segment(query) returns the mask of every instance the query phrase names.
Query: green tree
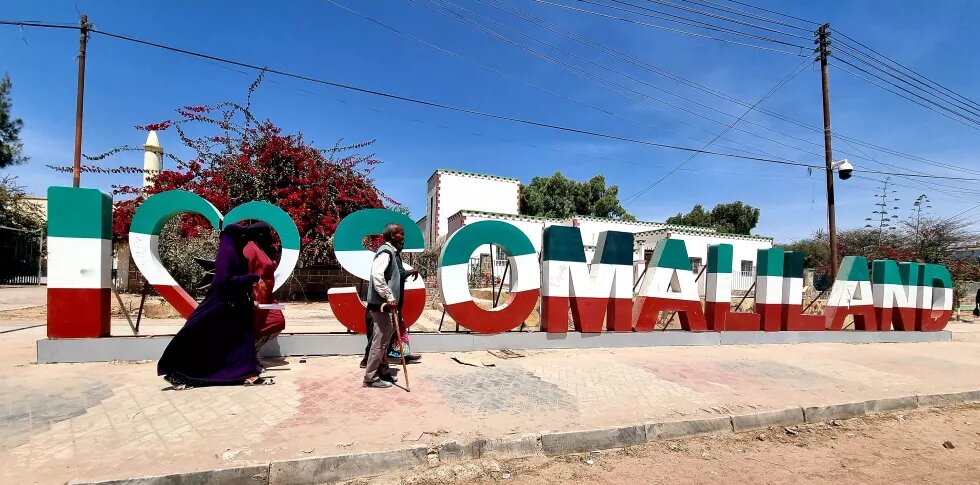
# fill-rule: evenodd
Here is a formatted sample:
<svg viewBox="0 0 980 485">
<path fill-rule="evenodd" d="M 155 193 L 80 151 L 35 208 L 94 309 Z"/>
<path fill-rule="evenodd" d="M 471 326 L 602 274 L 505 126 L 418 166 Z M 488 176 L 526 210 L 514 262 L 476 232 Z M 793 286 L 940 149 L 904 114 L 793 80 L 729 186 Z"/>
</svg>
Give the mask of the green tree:
<svg viewBox="0 0 980 485">
<path fill-rule="evenodd" d="M 21 119 L 12 117 L 11 113 L 12 109 L 12 103 L 10 100 L 10 93 L 12 85 L 8 74 L 0 82 L 0 168 L 25 162 L 28 159 L 21 154 L 22 144 L 19 138 L 20 133 L 23 123 Z"/>
<path fill-rule="evenodd" d="M 749 235 L 758 223 L 760 216 L 760 209 L 744 204 L 740 201 L 717 205 L 709 213 L 700 204 L 696 204 L 688 214 L 679 213 L 667 219 L 666 223 L 713 228 L 722 233 L 728 233 Z"/>
<path fill-rule="evenodd" d="M 23 187 L 17 184 L 15 177 L 5 176 L 0 179 L 0 225 L 27 230 L 35 230 L 43 227 L 43 211 L 39 206 L 32 204 L 26 200 L 28 195 Z"/>
<path fill-rule="evenodd" d="M 534 177 L 530 184 L 521 187 L 521 213 L 527 215 L 558 218 L 564 218 L 576 215 L 612 218 L 626 220 L 636 220 L 621 206 L 618 195 L 618 185 L 607 186 L 603 175 L 598 175 L 586 182 L 578 182 L 565 177 L 560 171 L 548 177 Z"/>
</svg>

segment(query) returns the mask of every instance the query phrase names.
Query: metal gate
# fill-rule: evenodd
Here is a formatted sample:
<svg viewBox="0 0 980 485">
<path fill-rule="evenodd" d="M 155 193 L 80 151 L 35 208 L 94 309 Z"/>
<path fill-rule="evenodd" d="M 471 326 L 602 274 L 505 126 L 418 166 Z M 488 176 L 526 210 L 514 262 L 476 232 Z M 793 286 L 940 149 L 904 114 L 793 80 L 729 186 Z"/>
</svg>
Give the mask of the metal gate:
<svg viewBox="0 0 980 485">
<path fill-rule="evenodd" d="M 31 284 L 38 285 L 44 283 L 43 260 L 43 233 L 39 230 L 30 231 L 0 226 L 0 284 Z"/>
</svg>

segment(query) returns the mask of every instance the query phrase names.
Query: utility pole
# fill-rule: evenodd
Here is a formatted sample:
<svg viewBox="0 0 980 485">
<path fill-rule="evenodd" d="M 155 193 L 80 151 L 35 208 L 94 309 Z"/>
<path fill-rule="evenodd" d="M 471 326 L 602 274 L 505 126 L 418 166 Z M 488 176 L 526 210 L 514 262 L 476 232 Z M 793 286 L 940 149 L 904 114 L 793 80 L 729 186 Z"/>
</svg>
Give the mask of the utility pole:
<svg viewBox="0 0 980 485">
<path fill-rule="evenodd" d="M 80 187 L 81 159 L 82 126 L 84 99 L 85 63 L 87 45 L 88 33 L 91 26 L 88 21 L 87 15 L 82 13 L 80 23 L 80 43 L 78 59 L 78 67 L 75 128 L 74 162 L 73 177 L 73 187 Z"/>
<path fill-rule="evenodd" d="M 819 56 L 821 66 L 823 106 L 825 155 L 829 236 L 830 240 L 831 278 L 835 280 L 839 264 L 837 250 L 837 238 L 835 216 L 835 204 L 833 178 L 833 164 L 829 85 L 828 58 L 830 54 L 829 23 L 819 26 L 817 33 L 817 40 Z"/>
</svg>

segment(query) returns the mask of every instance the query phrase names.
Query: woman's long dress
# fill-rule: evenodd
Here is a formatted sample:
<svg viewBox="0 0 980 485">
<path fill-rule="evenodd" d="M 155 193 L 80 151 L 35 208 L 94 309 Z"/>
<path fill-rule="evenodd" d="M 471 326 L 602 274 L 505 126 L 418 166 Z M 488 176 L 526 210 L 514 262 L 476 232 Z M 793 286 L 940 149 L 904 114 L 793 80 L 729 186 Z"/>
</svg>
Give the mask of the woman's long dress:
<svg viewBox="0 0 980 485">
<path fill-rule="evenodd" d="M 244 249 L 244 255 L 248 262 L 249 272 L 258 275 L 264 286 L 256 285 L 254 291 L 255 302 L 265 304 L 275 303 L 272 295 L 275 282 L 274 273 L 278 263 L 273 260 L 254 242 L 249 242 Z M 253 318 L 253 326 L 256 340 L 277 335 L 285 329 L 285 319 L 282 310 L 266 310 L 256 309 Z"/>
<path fill-rule="evenodd" d="M 159 360 L 158 373 L 174 384 L 205 385 L 240 384 L 247 378 L 258 375 L 258 363 L 254 347 L 253 308 L 250 296 L 253 285 L 259 277 L 249 273 L 247 264 L 242 254 L 246 241 L 244 227 L 232 223 L 222 231 L 216 259 L 214 279 L 204 299 L 189 317 L 185 325 L 174 337 Z"/>
</svg>

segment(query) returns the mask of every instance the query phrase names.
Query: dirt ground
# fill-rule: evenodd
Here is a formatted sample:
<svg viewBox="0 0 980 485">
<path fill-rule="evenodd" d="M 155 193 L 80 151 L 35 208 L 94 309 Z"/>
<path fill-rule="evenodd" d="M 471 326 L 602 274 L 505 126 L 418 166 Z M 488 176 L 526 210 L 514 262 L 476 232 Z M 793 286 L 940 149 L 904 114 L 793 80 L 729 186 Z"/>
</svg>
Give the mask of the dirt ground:
<svg viewBox="0 0 980 485">
<path fill-rule="evenodd" d="M 539 457 L 501 462 L 482 460 L 348 482 L 349 485 L 401 484 L 410 485 L 450 484 L 510 484 L 536 485 L 574 483 L 588 483 L 613 485 L 658 483 L 683 484 L 718 483 L 762 484 L 827 484 L 850 483 L 875 484 L 980 484 L 980 403 L 949 408 L 935 408 L 865 417 L 837 422 L 653 443 L 634 448 L 552 458 Z"/>
</svg>

